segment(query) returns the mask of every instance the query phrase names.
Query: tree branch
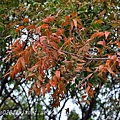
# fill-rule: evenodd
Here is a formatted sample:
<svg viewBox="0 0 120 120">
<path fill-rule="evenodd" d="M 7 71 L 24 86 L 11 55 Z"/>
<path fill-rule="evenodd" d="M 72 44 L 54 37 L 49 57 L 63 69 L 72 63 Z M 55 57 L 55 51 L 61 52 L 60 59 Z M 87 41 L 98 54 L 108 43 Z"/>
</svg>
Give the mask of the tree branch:
<svg viewBox="0 0 120 120">
<path fill-rule="evenodd" d="M 100 88 L 98 86 L 95 90 L 96 92 L 95 97 L 91 99 L 91 102 L 89 108 L 86 112 L 85 116 L 84 116 L 83 120 L 88 120 L 91 115 L 92 111 L 93 108 L 96 101 L 96 99 L 99 93 Z M 105 83 L 101 83 L 101 88 L 102 86 L 102 85 Z"/>
</svg>

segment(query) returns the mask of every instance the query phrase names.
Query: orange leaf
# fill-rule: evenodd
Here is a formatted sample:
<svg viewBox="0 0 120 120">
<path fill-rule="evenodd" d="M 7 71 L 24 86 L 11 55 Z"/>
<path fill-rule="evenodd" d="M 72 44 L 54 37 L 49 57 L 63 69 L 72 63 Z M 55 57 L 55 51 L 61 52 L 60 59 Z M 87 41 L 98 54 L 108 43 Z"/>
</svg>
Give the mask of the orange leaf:
<svg viewBox="0 0 120 120">
<path fill-rule="evenodd" d="M 114 77 L 115 75 L 115 74 L 111 68 L 109 67 L 111 66 L 107 67 L 107 69 Z"/>
<path fill-rule="evenodd" d="M 20 26 L 16 29 L 16 33 L 18 33 L 21 29 L 26 28 L 24 26 Z"/>
<path fill-rule="evenodd" d="M 106 42 L 104 40 L 102 41 L 97 42 L 97 44 L 101 45 L 105 47 L 106 46 Z"/>
<path fill-rule="evenodd" d="M 89 74 L 87 77 L 83 78 L 85 79 L 89 79 L 92 75 L 94 73 Z"/>
<path fill-rule="evenodd" d="M 28 18 L 24 18 L 23 21 L 24 22 L 29 22 L 29 19 Z"/>
<path fill-rule="evenodd" d="M 38 81 L 39 79 L 42 83 L 44 81 L 40 74 L 38 76 Z"/>
<path fill-rule="evenodd" d="M 90 88 L 89 84 L 86 89 L 85 89 L 87 93 L 89 92 Z"/>
<path fill-rule="evenodd" d="M 50 92 L 50 84 L 48 84 L 50 83 L 46 84 L 46 89 L 47 87 L 48 92 Z"/>
<path fill-rule="evenodd" d="M 19 58 L 19 59 L 21 63 L 23 68 L 26 69 L 25 62 L 24 58 L 22 57 Z"/>
<path fill-rule="evenodd" d="M 72 18 L 74 18 L 76 14 L 76 13 L 73 9 L 72 14 Z"/>
<path fill-rule="evenodd" d="M 26 51 L 25 54 L 24 58 L 25 60 L 25 64 L 26 62 L 29 67 L 30 61 L 29 60 L 30 56 L 30 52 L 28 51 Z"/>
<path fill-rule="evenodd" d="M 36 95 L 38 95 L 39 97 L 40 93 L 40 88 L 36 88 L 35 91 Z"/>
<path fill-rule="evenodd" d="M 60 28 L 58 28 L 56 33 L 58 37 L 59 36 L 64 34 L 64 29 Z"/>
<path fill-rule="evenodd" d="M 42 94 L 45 96 L 46 91 L 45 87 L 42 87 Z"/>
<path fill-rule="evenodd" d="M 86 100 L 87 104 L 90 105 L 90 101 L 88 100 Z"/>
<path fill-rule="evenodd" d="M 120 66 L 120 59 L 116 60 L 118 61 L 118 65 Z"/>
<path fill-rule="evenodd" d="M 98 37 L 100 37 L 104 36 L 104 32 L 98 32 Z"/>
<path fill-rule="evenodd" d="M 15 75 L 15 73 L 14 69 L 10 74 L 12 77 L 13 79 Z"/>
<path fill-rule="evenodd" d="M 105 31 L 105 36 L 106 40 L 107 38 L 110 33 L 111 32 Z"/>
<path fill-rule="evenodd" d="M 77 22 L 76 18 L 74 19 L 73 20 L 75 28 L 77 28 Z"/>
<path fill-rule="evenodd" d="M 35 75 L 35 73 L 31 74 L 31 73 L 27 76 L 26 81 L 28 81 L 31 77 L 32 79 Z"/>
<path fill-rule="evenodd" d="M 35 65 L 31 68 L 28 68 L 28 71 L 32 71 L 38 67 L 40 65 L 37 64 Z"/>
<path fill-rule="evenodd" d="M 94 73 L 92 73 L 90 74 L 82 80 L 82 82 L 80 81 L 78 85 L 79 87 L 81 84 L 81 83 L 87 79 L 89 79 L 92 75 Z"/>
<path fill-rule="evenodd" d="M 120 42 L 118 42 L 118 46 L 120 49 Z"/>
<path fill-rule="evenodd" d="M 56 87 L 56 85 L 54 81 L 53 80 L 49 80 L 50 85 L 54 87 Z"/>
<path fill-rule="evenodd" d="M 68 15 L 64 17 L 66 18 L 64 19 L 69 20 L 70 19 L 70 15 Z"/>
<path fill-rule="evenodd" d="M 63 82 L 62 81 L 57 85 L 60 85 L 60 89 L 65 92 L 67 92 Z"/>
<path fill-rule="evenodd" d="M 95 32 L 97 33 L 92 34 L 90 38 L 91 39 L 93 39 L 99 35 L 99 32 Z"/>
<path fill-rule="evenodd" d="M 54 75 L 53 78 L 54 84 L 57 85 L 58 81 L 57 83 L 57 79 L 58 79 L 56 75 Z"/>
<path fill-rule="evenodd" d="M 47 24 L 42 24 L 41 27 L 43 29 L 48 29 L 50 26 Z"/>
<path fill-rule="evenodd" d="M 106 13 L 106 9 L 104 9 L 101 13 L 100 11 L 100 15 L 104 15 Z"/>
<path fill-rule="evenodd" d="M 98 24 L 104 23 L 100 18 L 99 20 L 95 20 L 94 24 L 95 23 L 99 23 Z"/>
<path fill-rule="evenodd" d="M 36 33 L 40 33 L 41 27 L 42 26 L 40 26 L 36 28 Z"/>
<path fill-rule="evenodd" d="M 120 56 L 120 52 L 117 52 L 117 55 Z"/>
<path fill-rule="evenodd" d="M 82 100 L 82 102 L 86 102 L 89 106 L 90 105 L 90 101 L 86 100 Z"/>
<path fill-rule="evenodd" d="M 16 65 L 17 71 L 17 73 L 19 73 L 21 69 L 19 61 Z"/>
<path fill-rule="evenodd" d="M 88 67 L 85 69 L 89 72 L 91 72 L 91 69 Z"/>
<path fill-rule="evenodd" d="M 111 56 L 112 60 L 116 61 L 117 60 L 117 56 L 115 55 L 113 55 Z"/>
<path fill-rule="evenodd" d="M 31 93 L 33 89 L 31 87 L 28 92 L 28 96 L 30 96 L 30 92 Z"/>
<path fill-rule="evenodd" d="M 32 25 L 27 26 L 27 29 L 36 29 L 36 27 L 35 26 L 31 24 Z"/>
<path fill-rule="evenodd" d="M 56 70 L 55 73 L 56 76 L 59 81 L 60 79 L 60 71 Z"/>
<path fill-rule="evenodd" d="M 57 48 L 58 48 L 58 44 L 54 43 L 56 42 L 51 42 L 49 43 L 52 47 Z"/>
<path fill-rule="evenodd" d="M 54 16 L 50 16 L 42 20 L 42 22 L 49 23 L 55 19 L 55 17 Z"/>
</svg>

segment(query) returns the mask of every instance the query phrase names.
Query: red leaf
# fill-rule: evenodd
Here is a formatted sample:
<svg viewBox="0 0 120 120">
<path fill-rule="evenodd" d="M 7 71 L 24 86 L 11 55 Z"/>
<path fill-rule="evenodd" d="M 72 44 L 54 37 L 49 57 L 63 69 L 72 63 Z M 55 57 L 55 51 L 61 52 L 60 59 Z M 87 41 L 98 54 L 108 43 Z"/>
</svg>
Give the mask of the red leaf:
<svg viewBox="0 0 120 120">
<path fill-rule="evenodd" d="M 87 97 L 87 95 L 83 95 L 82 98 L 83 99 Z"/>
<path fill-rule="evenodd" d="M 105 31 L 105 36 L 106 40 L 107 38 L 110 33 L 111 32 Z"/>
<path fill-rule="evenodd" d="M 101 45 L 105 47 L 106 46 L 106 42 L 104 40 L 102 41 L 97 42 L 97 44 Z"/>
</svg>

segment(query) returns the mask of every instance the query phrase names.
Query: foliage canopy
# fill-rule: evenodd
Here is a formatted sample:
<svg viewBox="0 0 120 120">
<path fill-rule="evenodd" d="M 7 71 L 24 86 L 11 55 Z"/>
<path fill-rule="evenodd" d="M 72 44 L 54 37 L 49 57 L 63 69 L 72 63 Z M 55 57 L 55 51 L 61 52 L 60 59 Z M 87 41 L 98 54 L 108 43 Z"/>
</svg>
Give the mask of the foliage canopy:
<svg viewBox="0 0 120 120">
<path fill-rule="evenodd" d="M 115 84 L 119 84 L 120 52 L 120 26 L 119 5 L 119 0 L 114 1 L 98 0 L 92 0 L 88 1 L 86 0 L 76 1 L 71 0 L 67 1 L 63 0 L 54 1 L 49 1 L 49 0 L 42 5 L 35 2 L 32 8 L 35 13 L 31 14 L 29 10 L 30 4 L 22 4 L 17 11 L 15 9 L 15 15 L 19 15 L 19 9 L 21 14 L 21 18 L 16 25 L 10 25 L 16 27 L 15 32 L 15 40 L 9 48 L 8 55 L 6 59 L 7 61 L 11 60 L 14 61 L 13 63 L 4 77 L 9 76 L 13 79 L 17 79 L 19 81 L 24 78 L 28 82 L 32 82 L 31 88 L 28 92 L 28 96 L 35 93 L 38 97 L 42 94 L 45 98 L 46 93 L 50 94 L 49 95 L 49 104 L 54 108 L 59 107 L 61 101 L 68 98 L 72 98 L 75 100 L 76 104 L 81 106 L 82 102 L 86 103 L 88 110 L 85 115 L 84 111 L 82 117 L 85 120 L 89 118 L 92 112 L 91 108 L 92 109 L 99 93 L 103 86 L 105 86 L 108 81 L 108 77 L 111 77 Z M 112 100 L 115 100 L 118 104 L 118 99 L 116 98 Z M 27 16 L 24 14 L 27 13 Z"/>
</svg>

